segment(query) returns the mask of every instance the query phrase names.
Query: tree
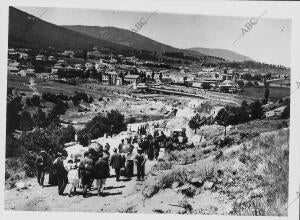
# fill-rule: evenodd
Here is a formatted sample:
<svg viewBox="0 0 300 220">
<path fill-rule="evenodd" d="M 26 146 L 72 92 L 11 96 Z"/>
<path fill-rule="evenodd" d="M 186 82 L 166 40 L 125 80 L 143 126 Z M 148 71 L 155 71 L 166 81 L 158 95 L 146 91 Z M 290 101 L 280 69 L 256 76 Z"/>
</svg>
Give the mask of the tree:
<svg viewBox="0 0 300 220">
<path fill-rule="evenodd" d="M 247 102 L 245 101 L 243 101 L 240 108 L 239 107 L 238 113 L 238 117 L 239 123 L 244 123 L 248 121 L 249 121 L 249 114 L 248 109 L 249 107 Z"/>
<path fill-rule="evenodd" d="M 237 83 L 241 89 L 242 88 L 244 87 L 244 81 L 242 80 L 238 80 Z"/>
<path fill-rule="evenodd" d="M 49 141 L 50 145 L 52 148 L 61 151 L 64 146 L 65 143 L 69 142 L 74 140 L 75 133 L 75 129 L 70 124 L 68 127 L 64 128 L 65 127 L 60 127 L 57 125 L 53 123 L 50 125 L 49 125 L 45 131 L 45 134 L 47 138 Z"/>
<path fill-rule="evenodd" d="M 38 110 L 33 116 L 33 118 L 35 126 L 42 128 L 43 128 L 47 127 L 48 123 L 48 120 L 47 120 L 45 112 L 43 112 L 41 108 L 38 108 Z"/>
<path fill-rule="evenodd" d="M 40 105 L 40 96 L 36 95 L 33 95 L 32 99 L 31 97 L 31 102 L 33 106 L 35 106 L 39 107 Z"/>
<path fill-rule="evenodd" d="M 92 103 L 94 100 L 93 96 L 89 96 L 88 101 L 88 103 Z"/>
<path fill-rule="evenodd" d="M 210 83 L 206 82 L 203 82 L 202 84 L 202 88 L 205 90 L 209 90 L 211 87 Z"/>
<path fill-rule="evenodd" d="M 227 126 L 231 125 L 232 123 L 233 125 L 234 118 L 234 114 L 228 112 L 226 108 L 228 108 L 227 105 L 226 107 L 220 110 L 217 115 L 215 119 L 215 120 L 219 125 L 224 126 L 224 137 L 226 137 L 226 130 Z"/>
<path fill-rule="evenodd" d="M 117 110 L 111 110 L 111 111 L 107 113 L 107 118 L 108 124 L 109 124 L 111 128 L 111 132 L 112 134 L 116 134 L 127 129 L 127 125 L 124 122 L 124 115 L 123 115 Z"/>
<path fill-rule="evenodd" d="M 268 87 L 266 87 L 264 95 L 265 98 L 264 101 L 267 105 L 269 98 L 269 96 L 270 92 Z"/>
<path fill-rule="evenodd" d="M 26 105 L 28 106 L 32 106 L 31 100 L 28 96 L 26 99 Z"/>
<path fill-rule="evenodd" d="M 23 106 L 21 102 L 22 97 L 17 97 L 8 103 L 7 102 L 7 107 L 6 124 L 6 128 L 7 134 L 11 134 L 13 132 L 19 127 L 20 119 L 19 111 L 22 110 Z"/>
<path fill-rule="evenodd" d="M 51 144 L 46 136 L 44 131 L 42 129 L 38 128 L 29 133 L 23 133 L 20 138 L 19 140 L 20 146 L 21 147 L 31 151 L 37 152 L 41 150 L 47 150 L 51 148 Z"/>
<path fill-rule="evenodd" d="M 252 120 L 253 119 L 260 119 L 263 115 L 263 111 L 261 102 L 258 100 L 254 101 L 256 102 L 251 103 L 250 108 L 250 112 Z"/>
<path fill-rule="evenodd" d="M 32 118 L 30 113 L 26 111 L 23 111 L 20 116 L 20 127 L 19 125 L 20 130 L 24 131 L 28 131 L 32 130 L 32 129 L 34 125 Z"/>
<path fill-rule="evenodd" d="M 7 134 L 6 137 L 6 157 L 13 157 L 18 156 L 18 151 L 19 147 L 20 147 L 17 139 L 12 136 L 14 135 Z"/>
<path fill-rule="evenodd" d="M 221 92 L 228 93 L 229 91 L 229 87 L 225 86 L 221 86 L 220 89 Z"/>
<path fill-rule="evenodd" d="M 197 114 L 193 116 L 190 120 L 188 124 L 191 129 L 195 131 L 195 135 L 197 133 L 197 129 L 199 129 L 202 125 L 202 120 L 203 120 L 199 114 L 197 112 Z"/>
<path fill-rule="evenodd" d="M 253 87 L 254 86 L 252 82 L 250 81 L 249 80 L 246 84 L 247 87 Z"/>
</svg>

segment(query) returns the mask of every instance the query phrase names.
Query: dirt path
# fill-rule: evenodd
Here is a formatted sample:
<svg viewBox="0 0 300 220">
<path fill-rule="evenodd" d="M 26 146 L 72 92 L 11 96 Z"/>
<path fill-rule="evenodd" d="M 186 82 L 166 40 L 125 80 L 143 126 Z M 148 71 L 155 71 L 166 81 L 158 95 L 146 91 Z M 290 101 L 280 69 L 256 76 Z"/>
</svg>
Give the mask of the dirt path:
<svg viewBox="0 0 300 220">
<path fill-rule="evenodd" d="M 18 191 L 15 187 L 15 189 L 5 191 L 5 210 L 12 210 L 35 211 L 71 211 L 94 212 L 122 212 L 114 204 L 118 203 L 122 201 L 126 201 L 127 196 L 131 195 L 137 184 L 143 184 L 144 182 L 140 181 L 136 181 L 136 177 L 134 177 L 130 180 L 121 179 L 120 183 L 116 181 L 114 177 L 112 178 L 108 178 L 105 187 L 103 197 L 98 197 L 96 189 L 92 188 L 87 199 L 81 195 L 77 195 L 72 197 L 64 196 L 59 196 L 57 190 L 57 186 L 48 186 L 42 187 L 38 185 L 35 178 L 28 179 L 24 181 L 29 188 Z M 146 161 L 146 174 L 148 174 L 152 167 L 157 161 Z M 48 183 L 48 174 L 45 179 L 45 183 Z M 163 157 L 163 151 L 162 149 L 159 157 Z M 111 174 L 114 175 L 114 172 L 111 168 Z M 65 193 L 68 192 L 68 185 L 65 191 Z M 134 172 L 136 174 L 136 166 Z"/>
</svg>

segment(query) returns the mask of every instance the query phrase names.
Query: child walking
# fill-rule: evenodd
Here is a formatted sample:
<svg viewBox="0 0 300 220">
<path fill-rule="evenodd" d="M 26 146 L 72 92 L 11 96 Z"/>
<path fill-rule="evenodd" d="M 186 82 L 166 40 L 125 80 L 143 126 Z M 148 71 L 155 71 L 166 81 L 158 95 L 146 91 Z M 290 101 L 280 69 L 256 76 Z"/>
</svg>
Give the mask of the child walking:
<svg viewBox="0 0 300 220">
<path fill-rule="evenodd" d="M 79 183 L 79 172 L 78 167 L 76 163 L 73 163 L 73 160 L 69 160 L 67 165 L 68 175 L 68 181 L 70 185 L 69 197 L 70 197 L 76 193 L 76 187 L 78 187 Z"/>
</svg>

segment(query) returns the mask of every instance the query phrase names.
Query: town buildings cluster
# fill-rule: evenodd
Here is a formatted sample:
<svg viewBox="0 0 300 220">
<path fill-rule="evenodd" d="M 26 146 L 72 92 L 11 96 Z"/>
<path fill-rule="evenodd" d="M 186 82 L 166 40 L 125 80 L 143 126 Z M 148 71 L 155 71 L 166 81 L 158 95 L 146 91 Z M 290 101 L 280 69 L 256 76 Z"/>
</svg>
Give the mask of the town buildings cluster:
<svg viewBox="0 0 300 220">
<path fill-rule="evenodd" d="M 12 48 L 8 49 L 8 74 L 26 77 L 33 77 L 45 80 L 66 80 L 78 77 L 97 79 L 98 82 L 107 85 L 114 85 L 118 86 L 127 85 L 133 85 L 157 83 L 174 84 L 205 89 L 209 89 L 222 92 L 240 92 L 242 85 L 261 84 L 266 80 L 286 79 L 290 76 L 287 73 L 275 74 L 268 72 L 263 72 L 258 69 L 243 68 L 243 69 L 223 67 L 222 66 L 193 68 L 186 66 L 177 66 L 173 68 L 162 68 L 158 66 L 163 63 L 138 59 L 134 56 L 113 55 L 109 50 L 93 47 L 92 51 L 83 51 L 82 55 L 78 57 L 76 51 L 70 50 L 66 50 L 62 52 L 34 52 L 30 49 Z"/>
</svg>

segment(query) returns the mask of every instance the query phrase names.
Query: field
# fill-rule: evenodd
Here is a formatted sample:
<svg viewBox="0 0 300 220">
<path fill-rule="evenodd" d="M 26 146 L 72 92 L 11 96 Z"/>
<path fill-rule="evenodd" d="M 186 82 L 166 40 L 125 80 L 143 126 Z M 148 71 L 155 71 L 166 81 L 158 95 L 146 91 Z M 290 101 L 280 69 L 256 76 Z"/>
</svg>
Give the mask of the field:
<svg viewBox="0 0 300 220">
<path fill-rule="evenodd" d="M 242 93 L 241 97 L 245 97 L 249 98 L 250 97 L 253 99 L 262 99 L 264 98 L 265 88 L 261 87 L 248 87 L 243 90 L 246 90 Z M 274 88 L 270 87 L 269 90 L 270 90 L 270 94 L 269 99 L 272 100 L 276 100 L 282 98 L 291 96 L 290 95 L 290 88 Z"/>
</svg>

